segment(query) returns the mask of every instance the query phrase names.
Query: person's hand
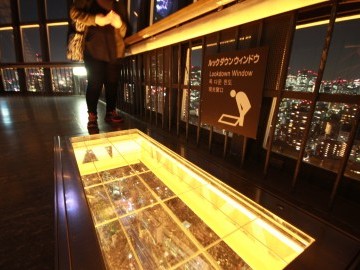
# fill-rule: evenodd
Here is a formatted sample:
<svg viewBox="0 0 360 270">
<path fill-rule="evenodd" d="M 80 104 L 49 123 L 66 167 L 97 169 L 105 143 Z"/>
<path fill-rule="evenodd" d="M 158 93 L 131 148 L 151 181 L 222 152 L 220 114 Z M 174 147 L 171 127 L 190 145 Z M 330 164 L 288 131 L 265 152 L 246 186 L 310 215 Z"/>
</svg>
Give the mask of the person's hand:
<svg viewBox="0 0 360 270">
<path fill-rule="evenodd" d="M 111 11 L 112 15 L 111 18 L 111 22 L 110 22 L 113 27 L 118 29 L 119 28 L 122 26 L 122 21 L 119 15 L 115 12 Z"/>
<path fill-rule="evenodd" d="M 100 26 L 104 26 L 110 24 L 112 20 L 113 15 L 112 13 L 114 12 L 110 11 L 109 13 L 105 15 L 101 14 L 97 14 L 95 17 L 95 23 Z"/>
</svg>

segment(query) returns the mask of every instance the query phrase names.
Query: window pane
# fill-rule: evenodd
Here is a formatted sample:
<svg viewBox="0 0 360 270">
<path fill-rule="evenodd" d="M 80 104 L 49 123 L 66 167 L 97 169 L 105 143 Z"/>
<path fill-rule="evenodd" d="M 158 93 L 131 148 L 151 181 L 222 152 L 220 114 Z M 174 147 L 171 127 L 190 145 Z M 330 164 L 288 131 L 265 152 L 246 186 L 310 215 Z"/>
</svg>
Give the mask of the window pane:
<svg viewBox="0 0 360 270">
<path fill-rule="evenodd" d="M 321 26 L 316 26 L 298 29 L 296 30 L 293 42 L 290 61 L 288 69 L 288 73 L 285 90 L 294 91 L 313 92 L 313 88 L 317 77 L 317 73 L 319 65 L 325 37 L 327 25 L 319 25 Z"/>
<path fill-rule="evenodd" d="M 220 33 L 220 52 L 227 52 L 236 50 L 236 45 L 237 47 L 235 36 L 235 32 L 236 32 L 235 28 L 229 28 L 231 29 L 222 30 Z"/>
<path fill-rule="evenodd" d="M 156 22 L 166 17 L 184 7 L 188 5 L 194 1 L 190 0 L 154 0 L 154 22 Z"/>
<path fill-rule="evenodd" d="M 162 113 L 163 108 L 162 104 L 163 100 L 163 88 L 161 87 L 162 81 L 162 66 L 163 66 L 162 62 L 163 56 L 160 50 L 156 56 L 155 52 L 150 55 L 150 87 L 146 85 L 146 107 L 151 110 L 157 112 Z"/>
<path fill-rule="evenodd" d="M 323 82 L 320 91 L 322 92 L 334 94 L 360 94 L 360 35 L 356 34 L 360 28 L 360 19 L 355 20 L 349 20 L 336 23 L 333 34 L 332 40 L 323 78 Z"/>
<path fill-rule="evenodd" d="M 184 74 L 184 79 L 183 84 L 187 87 L 183 89 L 181 103 L 181 112 L 180 119 L 183 121 L 187 121 L 187 120 L 189 117 L 189 90 L 188 88 L 190 72 L 190 61 L 191 53 L 189 47 L 186 52 L 186 56 L 185 69 L 183 70 Z"/>
<path fill-rule="evenodd" d="M 156 55 L 154 51 L 154 53 L 150 55 L 150 80 L 151 86 L 146 86 L 146 104 L 147 108 L 152 110 L 156 112 L 163 113 L 163 106 L 164 90 L 162 86 L 163 74 L 163 55 L 160 50 Z"/>
<path fill-rule="evenodd" d="M 123 90 L 124 96 L 124 102 L 131 104 L 134 104 L 134 98 L 133 93 L 134 95 L 134 89 L 135 85 L 130 83 L 124 83 L 124 92 Z"/>
<path fill-rule="evenodd" d="M 1 73 L 4 87 L 5 91 L 20 91 L 19 80 L 17 70 L 13 68 L 8 68 L 6 69 L 1 69 Z"/>
<path fill-rule="evenodd" d="M 23 43 L 24 61 L 27 62 L 38 62 L 42 61 L 40 42 L 39 28 L 37 27 L 35 28 L 23 28 L 22 31 Z"/>
<path fill-rule="evenodd" d="M 342 158 L 344 157 L 345 148 L 346 148 L 354 117 L 357 109 L 357 105 L 350 105 L 342 103 L 318 102 L 316 108 L 312 122 L 306 149 L 306 154 L 304 157 L 304 161 L 332 171 L 337 172 Z"/>
<path fill-rule="evenodd" d="M 37 22 L 38 20 L 38 12 L 37 0 L 19 0 L 20 17 L 20 21 L 23 22 Z"/>
<path fill-rule="evenodd" d="M 149 26 L 149 21 L 150 1 L 135 0 L 131 0 L 130 2 L 131 6 L 131 10 L 129 18 L 129 20 L 131 28 L 131 34 L 133 34 L 143 29 L 148 26 Z"/>
<path fill-rule="evenodd" d="M 27 68 L 26 70 L 25 68 L 26 78 L 27 90 L 31 92 L 43 92 L 45 88 L 44 87 L 44 72 L 43 68 Z"/>
<path fill-rule="evenodd" d="M 360 127 L 359 125 L 357 132 L 351 151 L 348 162 L 347 167 L 345 171 L 345 176 L 358 180 L 360 180 Z"/>
<path fill-rule="evenodd" d="M 12 63 L 16 62 L 16 59 L 14 45 L 14 41 L 13 30 L 5 30 L 1 31 L 0 29 L 0 62 L 3 63 Z"/>
<path fill-rule="evenodd" d="M 67 1 L 61 0 L 63 1 L 57 0 L 46 0 L 46 7 L 47 19 L 52 20 L 60 19 L 64 19 L 68 18 L 67 5 Z"/>
<path fill-rule="evenodd" d="M 12 22 L 11 15 L 10 0 L 1 0 L 0 3 L 0 24 L 11 24 Z"/>
<path fill-rule="evenodd" d="M 218 38 L 216 34 L 210 34 L 206 36 L 206 49 L 205 53 L 206 55 L 215 54 L 219 52 L 218 49 Z"/>
<path fill-rule="evenodd" d="M 239 32 L 240 33 L 238 41 L 238 48 L 239 50 L 253 47 L 257 47 L 257 41 L 259 33 L 259 30 L 258 30 L 260 26 L 259 24 L 254 24 L 252 25 L 248 25 L 245 27 L 240 27 Z"/>
<path fill-rule="evenodd" d="M 273 146 L 272 150 L 278 153 L 297 159 L 299 152 L 301 143 L 304 137 L 304 132 L 306 123 L 308 118 L 308 114 L 310 107 L 310 103 L 306 100 L 283 99 L 280 105 L 278 115 L 278 121 L 276 125 L 274 136 Z"/>
<path fill-rule="evenodd" d="M 49 37 L 50 57 L 50 61 L 57 62 L 62 62 L 67 61 L 66 54 L 67 38 L 68 26 L 66 25 L 64 26 L 53 26 L 49 27 Z"/>
<path fill-rule="evenodd" d="M 157 85 L 162 85 L 164 82 L 163 70 L 164 66 L 164 56 L 161 50 L 158 50 L 157 59 L 157 72 L 156 77 L 157 81 Z"/>
<path fill-rule="evenodd" d="M 156 75 L 157 70 L 156 66 L 157 66 L 156 56 L 155 53 L 150 56 L 150 81 L 152 85 L 155 85 L 156 79 L 157 73 Z"/>
<path fill-rule="evenodd" d="M 164 71 L 163 73 L 164 65 L 164 57 L 163 52 L 159 50 L 157 56 L 157 86 L 158 84 L 157 91 L 157 106 L 156 111 L 159 113 L 163 114 L 163 105 L 166 88 L 163 88 L 164 83 Z"/>
<path fill-rule="evenodd" d="M 164 94 L 163 94 L 166 90 L 166 88 L 164 88 L 164 89 L 160 86 L 157 87 L 153 85 L 151 86 L 146 86 L 146 108 L 155 112 L 157 112 L 163 114 L 163 104 Z"/>
<path fill-rule="evenodd" d="M 75 77 L 73 74 L 73 69 L 69 67 L 64 67 L 62 68 L 51 68 L 52 84 L 52 88 L 54 92 L 70 93 L 74 93 L 73 84 L 73 77 Z"/>
<path fill-rule="evenodd" d="M 200 46 L 198 47 L 193 47 L 191 53 L 191 65 L 192 63 L 191 70 L 191 85 L 201 86 L 201 78 L 202 58 L 202 47 Z"/>
<path fill-rule="evenodd" d="M 72 72 L 73 76 L 72 78 L 66 78 L 68 86 L 70 87 L 71 86 L 72 87 L 71 92 L 73 92 L 75 94 L 81 95 L 85 95 L 86 90 L 87 86 L 87 75 L 86 70 L 84 66 L 80 67 L 76 67 L 72 68 Z M 72 79 L 73 81 L 73 85 L 70 84 L 70 82 L 68 82 L 68 79 Z"/>
<path fill-rule="evenodd" d="M 193 47 L 191 51 L 191 75 L 190 73 L 191 86 L 200 86 L 201 84 L 201 78 L 202 56 L 202 47 L 200 46 L 198 47 Z M 189 124 L 190 123 L 196 125 L 198 124 L 199 117 L 200 95 L 200 90 L 196 89 L 196 90 L 192 88 L 190 92 Z"/>
</svg>

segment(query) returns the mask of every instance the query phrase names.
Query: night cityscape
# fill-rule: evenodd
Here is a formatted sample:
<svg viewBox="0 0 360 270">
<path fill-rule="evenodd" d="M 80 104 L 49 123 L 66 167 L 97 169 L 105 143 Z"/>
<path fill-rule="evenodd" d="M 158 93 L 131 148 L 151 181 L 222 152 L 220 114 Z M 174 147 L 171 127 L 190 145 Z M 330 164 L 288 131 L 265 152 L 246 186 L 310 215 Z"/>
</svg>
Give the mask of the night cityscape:
<svg viewBox="0 0 360 270">
<path fill-rule="evenodd" d="M 344 155 L 345 150 L 356 112 L 358 106 L 344 103 L 317 102 L 303 161 L 334 171 L 338 168 L 339 162 Z M 274 139 L 273 151 L 297 159 L 300 148 L 301 142 L 305 135 L 304 132 L 310 106 L 310 102 L 305 100 L 298 100 L 284 99 L 280 106 Z M 322 81 L 320 88 L 321 93 L 335 94 L 360 95 L 360 77 L 352 80 L 339 79 L 335 80 Z M 288 74 L 286 81 L 286 91 L 313 92 L 315 83 L 317 76 L 316 72 L 309 70 L 300 70 L 296 75 Z M 353 145 L 346 174 L 360 180 L 360 138 L 354 142 L 358 144 Z M 191 90 L 190 95 L 189 123 L 196 125 L 199 117 L 200 90 Z M 201 86 L 201 66 L 193 66 L 191 70 L 191 84 L 194 86 Z M 183 120 L 187 119 L 185 108 L 182 112 Z"/>
</svg>

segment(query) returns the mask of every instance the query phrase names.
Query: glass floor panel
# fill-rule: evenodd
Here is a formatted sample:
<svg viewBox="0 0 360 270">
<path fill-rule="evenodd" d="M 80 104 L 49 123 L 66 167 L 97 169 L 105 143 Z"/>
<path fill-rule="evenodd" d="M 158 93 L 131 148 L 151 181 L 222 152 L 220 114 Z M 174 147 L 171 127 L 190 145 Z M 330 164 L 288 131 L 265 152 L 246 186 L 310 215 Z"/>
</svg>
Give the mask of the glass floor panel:
<svg viewBox="0 0 360 270">
<path fill-rule="evenodd" d="M 282 269 L 298 256 L 316 240 L 270 212 L 162 145 L 137 129 L 70 138 L 82 182 L 107 269 L 277 269 Z"/>
</svg>

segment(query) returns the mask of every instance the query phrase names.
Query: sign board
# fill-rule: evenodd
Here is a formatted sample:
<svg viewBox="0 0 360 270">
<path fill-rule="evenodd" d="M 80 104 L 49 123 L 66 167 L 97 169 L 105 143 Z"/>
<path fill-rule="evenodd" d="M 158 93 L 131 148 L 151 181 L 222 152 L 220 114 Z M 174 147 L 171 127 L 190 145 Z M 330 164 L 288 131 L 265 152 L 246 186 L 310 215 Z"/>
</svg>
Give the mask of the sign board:
<svg viewBox="0 0 360 270">
<path fill-rule="evenodd" d="M 211 125 L 217 128 L 222 129 L 251 138 L 256 138 L 258 124 L 260 113 L 268 50 L 267 46 L 245 50 L 228 52 L 205 56 L 202 80 L 201 105 L 201 123 Z"/>
</svg>

